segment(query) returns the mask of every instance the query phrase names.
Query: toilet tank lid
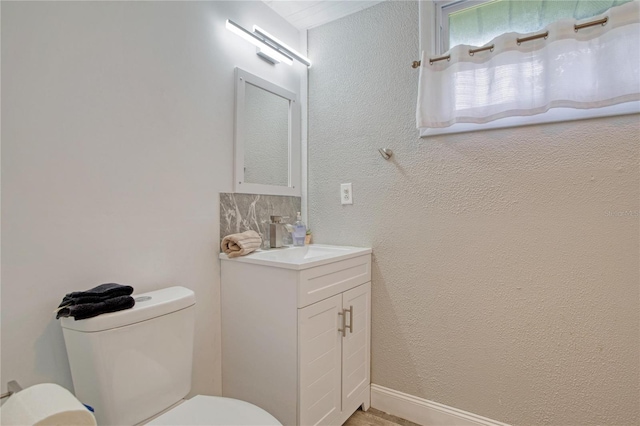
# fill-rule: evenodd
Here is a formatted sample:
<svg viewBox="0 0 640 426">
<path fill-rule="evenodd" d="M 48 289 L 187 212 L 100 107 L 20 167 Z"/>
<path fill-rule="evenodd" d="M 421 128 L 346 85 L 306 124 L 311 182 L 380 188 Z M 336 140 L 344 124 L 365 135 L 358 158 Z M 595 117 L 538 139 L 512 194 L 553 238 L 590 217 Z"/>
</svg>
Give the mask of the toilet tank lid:
<svg viewBox="0 0 640 426">
<path fill-rule="evenodd" d="M 84 332 L 96 332 L 125 326 L 144 321 L 184 309 L 195 304 L 195 295 L 193 291 L 184 287 L 179 286 L 175 286 L 145 293 L 133 294 L 132 296 L 136 302 L 133 308 L 116 312 L 101 315 L 91 318 L 77 321 L 73 318 L 69 317 L 61 318 L 62 328 Z"/>
</svg>

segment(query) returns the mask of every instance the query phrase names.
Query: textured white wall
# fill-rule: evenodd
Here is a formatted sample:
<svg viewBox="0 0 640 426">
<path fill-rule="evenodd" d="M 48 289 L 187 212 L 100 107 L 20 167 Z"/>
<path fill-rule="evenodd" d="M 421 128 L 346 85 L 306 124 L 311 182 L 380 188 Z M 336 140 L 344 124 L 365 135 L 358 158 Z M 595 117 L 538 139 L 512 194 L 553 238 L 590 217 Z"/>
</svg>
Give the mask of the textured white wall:
<svg viewBox="0 0 640 426">
<path fill-rule="evenodd" d="M 639 282 L 639 169 L 640 119 L 638 115 L 418 139 L 415 127 L 415 104 L 418 72 L 409 66 L 418 56 L 418 7 L 416 2 L 387 2 L 309 31 L 309 55 L 315 62 L 309 73 L 309 221 L 316 242 L 374 247 L 372 315 L 372 378 L 374 383 L 505 422 L 526 425 L 636 425 L 639 421 Z M 339 183 L 353 182 L 354 206 L 339 205 Z M 394 149 L 393 161 L 384 161 L 376 150 L 382 146 Z"/>
<path fill-rule="evenodd" d="M 248 2 L 2 2 L 2 365 L 2 390 L 11 378 L 26 386 L 51 380 L 71 389 L 71 378 L 60 327 L 52 312 L 64 294 L 106 282 L 128 283 L 139 293 L 170 285 L 183 285 L 196 291 L 196 343 L 193 393 L 220 393 L 219 279 L 219 193 L 232 191 L 234 67 L 238 66 L 296 92 L 304 66 L 272 66 L 256 57 L 255 47 L 225 29 L 227 17 L 249 28 L 254 22 L 295 47 L 301 34 L 260 1 Z"/>
</svg>

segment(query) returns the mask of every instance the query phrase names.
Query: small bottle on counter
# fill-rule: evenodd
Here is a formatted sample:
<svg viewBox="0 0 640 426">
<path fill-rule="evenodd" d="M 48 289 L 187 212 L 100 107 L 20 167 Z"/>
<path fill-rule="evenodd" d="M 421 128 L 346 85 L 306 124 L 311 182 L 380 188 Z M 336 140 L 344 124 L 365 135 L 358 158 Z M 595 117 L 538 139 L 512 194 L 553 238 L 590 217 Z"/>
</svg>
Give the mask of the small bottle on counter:
<svg viewBox="0 0 640 426">
<path fill-rule="evenodd" d="M 294 224 L 293 239 L 293 246 L 305 246 L 306 229 L 306 225 L 302 222 L 301 217 L 301 213 L 297 211 L 297 218 Z"/>
</svg>

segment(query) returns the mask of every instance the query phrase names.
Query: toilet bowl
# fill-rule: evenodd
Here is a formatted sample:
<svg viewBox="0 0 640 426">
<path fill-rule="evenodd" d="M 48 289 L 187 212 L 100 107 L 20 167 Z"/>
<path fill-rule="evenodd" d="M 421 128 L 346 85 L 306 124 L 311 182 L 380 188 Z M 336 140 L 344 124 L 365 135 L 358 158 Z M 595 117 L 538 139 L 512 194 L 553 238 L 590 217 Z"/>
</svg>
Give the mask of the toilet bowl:
<svg viewBox="0 0 640 426">
<path fill-rule="evenodd" d="M 191 388 L 195 310 L 195 296 L 192 290 L 182 287 L 172 287 L 146 293 L 133 295 L 136 303 L 133 308 L 79 321 L 62 317 L 61 322 L 76 396 L 80 401 L 93 407 L 98 425 L 282 425 L 277 419 L 264 410 L 248 402 L 229 398 L 199 395 L 184 401 Z"/>
<path fill-rule="evenodd" d="M 280 422 L 266 411 L 248 402 L 230 398 L 198 395 L 182 403 L 144 424 L 150 426 L 173 426 L 177 425 L 188 426 L 194 425 L 231 426 L 281 426 Z"/>
</svg>

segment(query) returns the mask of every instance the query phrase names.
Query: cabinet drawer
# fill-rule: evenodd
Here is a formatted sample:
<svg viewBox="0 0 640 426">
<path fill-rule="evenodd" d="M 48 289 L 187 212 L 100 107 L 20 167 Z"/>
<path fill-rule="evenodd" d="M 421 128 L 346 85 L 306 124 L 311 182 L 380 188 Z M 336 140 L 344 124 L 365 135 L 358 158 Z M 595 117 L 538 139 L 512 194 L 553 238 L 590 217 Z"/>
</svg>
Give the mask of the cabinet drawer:
<svg viewBox="0 0 640 426">
<path fill-rule="evenodd" d="M 298 290 L 298 308 L 304 307 L 367 282 L 371 280 L 371 254 L 361 256 L 303 270 L 300 272 Z"/>
</svg>

